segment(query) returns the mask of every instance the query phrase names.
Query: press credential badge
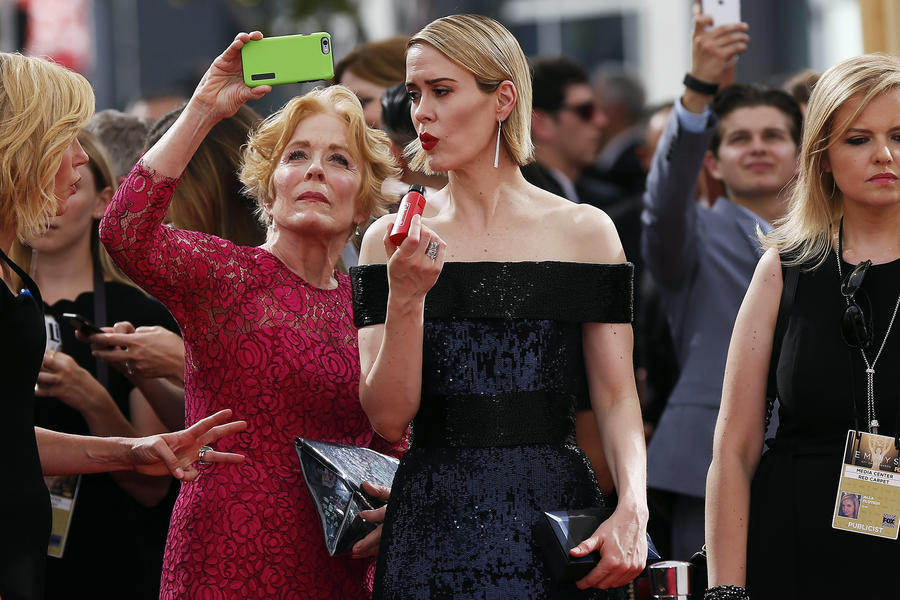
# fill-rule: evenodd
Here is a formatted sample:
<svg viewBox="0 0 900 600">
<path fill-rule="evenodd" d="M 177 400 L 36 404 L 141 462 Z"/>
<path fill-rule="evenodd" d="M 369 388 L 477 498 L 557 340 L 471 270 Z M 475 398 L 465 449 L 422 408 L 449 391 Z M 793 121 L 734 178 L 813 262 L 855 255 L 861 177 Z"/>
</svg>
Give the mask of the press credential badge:
<svg viewBox="0 0 900 600">
<path fill-rule="evenodd" d="M 895 446 L 893 437 L 851 430 L 848 434 L 836 498 L 832 526 L 837 529 L 896 540 L 898 536 L 898 515 L 900 511 L 900 452 Z"/>
</svg>

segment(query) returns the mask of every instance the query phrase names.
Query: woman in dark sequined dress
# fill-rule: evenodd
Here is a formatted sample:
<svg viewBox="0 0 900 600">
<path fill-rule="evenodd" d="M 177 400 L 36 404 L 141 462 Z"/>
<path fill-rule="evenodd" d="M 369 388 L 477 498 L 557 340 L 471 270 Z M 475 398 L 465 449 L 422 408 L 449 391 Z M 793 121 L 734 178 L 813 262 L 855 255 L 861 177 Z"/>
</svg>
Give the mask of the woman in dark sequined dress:
<svg viewBox="0 0 900 600">
<path fill-rule="evenodd" d="M 646 557 L 645 449 L 632 369 L 631 271 L 611 220 L 597 208 L 569 202 L 526 183 L 518 168 L 531 160 L 530 122 L 531 90 L 526 60 L 514 37 L 494 20 L 470 14 L 438 19 L 410 39 L 407 55 L 407 81 L 418 138 L 410 147 L 413 168 L 449 174 L 449 185 L 433 196 L 447 207 L 433 218 L 414 218 L 409 237 L 396 247 L 385 237 L 394 217 L 381 218 L 364 238 L 360 266 L 353 275 L 362 372 L 360 400 L 375 429 L 389 440 L 398 439 L 413 420 L 413 442 L 396 475 L 384 529 L 375 582 L 375 598 L 612 598 L 641 571 Z M 592 469 L 574 442 L 573 404 L 580 395 L 590 395 L 619 497 L 616 512 L 571 554 L 579 557 L 597 549 L 603 560 L 586 576 L 574 584 L 553 582 L 531 532 L 542 511 L 583 508 L 603 503 Z"/>
</svg>

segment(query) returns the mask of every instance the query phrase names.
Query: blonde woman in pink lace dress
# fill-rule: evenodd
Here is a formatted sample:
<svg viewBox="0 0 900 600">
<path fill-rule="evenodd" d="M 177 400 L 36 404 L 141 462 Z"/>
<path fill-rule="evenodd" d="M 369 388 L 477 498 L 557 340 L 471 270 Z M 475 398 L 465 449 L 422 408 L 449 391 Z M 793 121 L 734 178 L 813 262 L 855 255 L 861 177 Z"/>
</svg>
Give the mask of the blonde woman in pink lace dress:
<svg viewBox="0 0 900 600">
<path fill-rule="evenodd" d="M 366 127 L 358 100 L 339 85 L 295 98 L 251 133 L 240 177 L 257 201 L 269 232 L 261 247 L 243 247 L 210 235 L 173 229 L 162 224 L 170 199 L 193 152 L 212 126 L 247 101 L 269 92 L 268 85 L 249 89 L 243 82 L 239 49 L 248 41 L 262 35 L 240 33 L 210 67 L 178 120 L 138 163 L 121 186 L 101 224 L 103 242 L 124 272 L 169 308 L 184 334 L 186 353 L 186 423 L 226 405 L 249 424 L 247 431 L 216 448 L 244 453 L 247 459 L 238 469 L 211 468 L 195 482 L 183 486 L 172 516 L 162 580 L 161 597 L 200 600 L 207 598 L 368 598 L 372 560 L 359 557 L 372 551 L 372 542 L 355 545 L 350 555 L 328 557 L 315 510 L 303 482 L 291 440 L 297 435 L 362 446 L 372 445 L 374 434 L 358 401 L 359 362 L 356 335 L 351 316 L 351 292 L 348 278 L 334 267 L 351 234 L 384 202 L 379 192 L 383 178 L 394 173 L 387 137 Z"/>
</svg>

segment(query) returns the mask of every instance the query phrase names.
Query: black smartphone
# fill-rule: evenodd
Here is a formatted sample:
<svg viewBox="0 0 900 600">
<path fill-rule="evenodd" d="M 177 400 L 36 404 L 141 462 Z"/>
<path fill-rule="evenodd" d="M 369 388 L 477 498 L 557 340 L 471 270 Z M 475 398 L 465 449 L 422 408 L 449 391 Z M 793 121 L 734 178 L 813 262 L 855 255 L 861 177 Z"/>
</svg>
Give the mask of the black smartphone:
<svg viewBox="0 0 900 600">
<path fill-rule="evenodd" d="M 61 315 L 61 319 L 77 330 L 86 335 L 91 335 L 99 333 L 105 333 L 102 329 L 81 315 L 74 313 L 64 313 Z"/>
</svg>

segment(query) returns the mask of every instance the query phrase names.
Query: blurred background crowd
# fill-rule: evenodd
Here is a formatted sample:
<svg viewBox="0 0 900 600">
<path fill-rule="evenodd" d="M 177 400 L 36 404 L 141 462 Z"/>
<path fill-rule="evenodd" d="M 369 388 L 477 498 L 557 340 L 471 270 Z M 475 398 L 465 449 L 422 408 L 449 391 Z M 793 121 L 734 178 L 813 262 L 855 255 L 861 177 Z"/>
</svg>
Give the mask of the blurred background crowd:
<svg viewBox="0 0 900 600">
<path fill-rule="evenodd" d="M 0 0 L 0 51 L 24 49 L 35 54 L 51 56 L 89 77 L 96 92 L 98 108 L 123 108 L 141 98 L 171 94 L 189 95 L 201 73 L 234 31 L 260 29 L 267 36 L 326 30 L 333 35 L 336 61 L 362 43 L 416 31 L 430 21 L 446 14 L 475 12 L 497 18 L 513 32 L 528 56 L 565 54 L 590 71 L 607 61 L 627 65 L 644 87 L 649 104 L 671 99 L 679 92 L 679 81 L 670 75 L 687 71 L 690 49 L 681 42 L 690 30 L 690 0 L 345 0 Z M 755 0 L 742 5 L 742 19 L 749 24 L 757 42 L 741 59 L 738 80 L 770 83 L 804 67 L 820 71 L 842 59 L 866 51 L 891 50 L 899 43 L 897 3 L 884 0 Z M 267 113 L 297 93 L 288 85 L 267 97 L 258 112 Z"/>
<path fill-rule="evenodd" d="M 348 86 L 361 101 L 367 122 L 389 134 L 402 174 L 390 192 L 398 197 L 413 182 L 434 190 L 446 184 L 442 176 L 425 176 L 408 169 L 400 150 L 417 135 L 410 125 L 403 70 L 407 36 L 435 18 L 454 13 L 475 12 L 498 18 L 516 37 L 531 62 L 534 90 L 532 125 L 536 162 L 523 168 L 527 180 L 558 195 L 602 208 L 614 221 L 628 259 L 635 264 L 635 369 L 649 446 L 652 532 L 663 555 L 685 560 L 702 543 L 703 489 L 724 365 L 696 364 L 697 336 L 706 335 L 703 350 L 722 359 L 743 287 L 733 297 L 715 299 L 725 313 L 717 339 L 689 312 L 714 297 L 696 281 L 685 292 L 680 282 L 664 280 L 674 242 L 662 238 L 673 231 L 642 231 L 648 224 L 665 225 L 665 206 L 674 187 L 703 209 L 732 202 L 747 208 L 737 183 L 685 164 L 671 167 L 696 183 L 696 194 L 678 186 L 666 161 L 652 162 L 661 136 L 670 155 L 677 142 L 674 124 L 664 133 L 675 99 L 683 95 L 682 74 L 692 71 L 691 0 L 0 0 L 0 51 L 46 56 L 86 76 L 95 90 L 97 113 L 82 144 L 105 177 L 95 191 L 113 190 L 137 160 L 171 126 L 209 63 L 238 31 L 260 30 L 267 36 L 328 30 L 332 36 L 336 68 L 334 82 Z M 804 108 L 817 74 L 844 58 L 871 51 L 900 52 L 900 5 L 890 0 L 745 0 L 741 10 L 752 40 L 736 67 L 735 81 L 781 88 Z M 193 203 L 175 201 L 167 219 L 181 228 L 212 233 L 244 245 L 257 246 L 265 236 L 252 214 L 255 208 L 239 196 L 240 182 L 215 175 L 237 169 L 239 147 L 257 121 L 318 83 L 280 86 L 212 131 L 204 160 L 189 168 L 180 193 L 195 199 Z M 653 443 L 653 434 L 686 364 L 710 381 L 707 431 L 700 427 L 698 446 L 681 445 L 699 458 L 694 472 L 675 473 L 658 457 L 679 458 L 669 441 Z M 135 491 L 117 480 L 105 483 L 114 493 L 132 495 L 156 539 L 144 560 L 154 583 L 174 490 L 167 481 L 155 488 Z M 578 417 L 578 440 L 595 465 L 603 492 L 613 492 L 588 405 Z M 181 405 L 164 414 L 166 390 L 145 389 L 133 409 L 137 415 L 147 399 L 159 417 L 144 427 L 149 432 L 182 426 Z M 737 106 L 710 106 L 723 125 L 741 106 L 769 108 L 793 120 L 793 110 L 768 99 L 739 99 Z M 166 313 L 135 324 L 155 327 L 160 339 L 175 339 L 161 330 L 177 330 Z M 145 373 L 125 360 L 119 368 L 133 374 L 184 380 L 182 363 L 169 373 Z M 799 127 L 785 125 L 788 160 L 797 155 Z M 356 264 L 362 231 L 341 255 L 344 268 Z M 695 132 L 684 114 L 672 120 L 680 130 L 706 135 L 703 122 Z M 670 416 L 669 429 L 681 418 L 696 424 L 706 417 L 692 415 Z M 750 207 L 762 225 L 778 217 Z M 751 270 L 759 256 L 745 249 L 743 258 Z M 702 101 L 686 112 L 710 115 Z M 105 146 L 112 164 L 106 165 L 103 151 L 91 152 L 92 145 Z M 774 191 L 781 191 L 793 174 L 786 171 Z M 147 597 L 155 597 L 155 583 L 147 584 Z M 709 144 L 703 137 L 697 162 Z M 99 219 L 108 198 L 92 216 Z M 695 380 L 682 376 L 682 389 Z M 748 271 L 739 285 L 750 283 Z"/>
</svg>

